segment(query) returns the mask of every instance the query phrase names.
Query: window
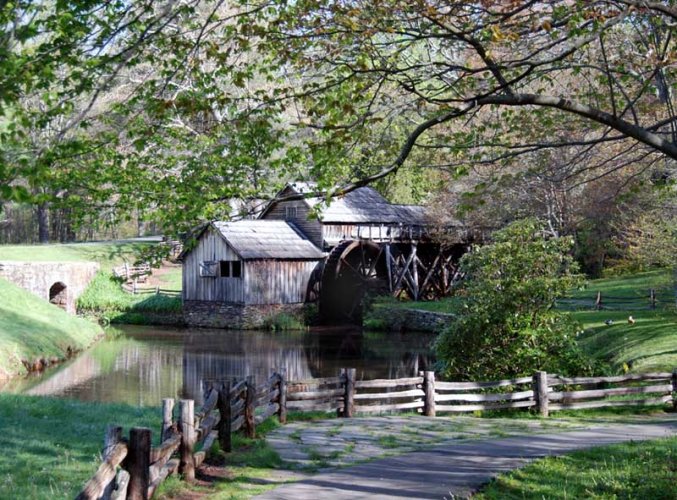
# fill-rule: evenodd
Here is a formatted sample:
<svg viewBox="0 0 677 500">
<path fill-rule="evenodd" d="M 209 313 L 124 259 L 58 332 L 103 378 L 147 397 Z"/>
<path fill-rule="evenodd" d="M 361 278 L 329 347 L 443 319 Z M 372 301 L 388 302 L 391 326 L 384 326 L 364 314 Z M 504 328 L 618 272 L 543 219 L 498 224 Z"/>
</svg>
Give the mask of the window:
<svg viewBox="0 0 677 500">
<path fill-rule="evenodd" d="M 296 207 L 289 206 L 285 207 L 285 220 L 291 220 L 297 218 L 297 207 Z"/>
<path fill-rule="evenodd" d="M 242 272 L 242 263 L 239 261 L 220 261 L 219 264 L 221 277 L 236 278 L 241 278 Z"/>
<path fill-rule="evenodd" d="M 213 261 L 202 261 L 199 266 L 199 275 L 202 277 L 216 277 L 217 266 L 217 262 Z"/>
</svg>

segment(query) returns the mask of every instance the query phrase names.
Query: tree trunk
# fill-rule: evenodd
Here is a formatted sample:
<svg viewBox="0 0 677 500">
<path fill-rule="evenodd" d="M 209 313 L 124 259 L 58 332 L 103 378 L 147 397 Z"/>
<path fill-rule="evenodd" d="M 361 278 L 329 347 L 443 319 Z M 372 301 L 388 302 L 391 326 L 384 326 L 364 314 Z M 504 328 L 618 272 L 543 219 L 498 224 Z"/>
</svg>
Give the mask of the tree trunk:
<svg viewBox="0 0 677 500">
<path fill-rule="evenodd" d="M 49 226 L 48 207 L 47 203 L 40 203 L 37 207 L 38 236 L 39 242 L 42 243 L 49 243 Z"/>
</svg>

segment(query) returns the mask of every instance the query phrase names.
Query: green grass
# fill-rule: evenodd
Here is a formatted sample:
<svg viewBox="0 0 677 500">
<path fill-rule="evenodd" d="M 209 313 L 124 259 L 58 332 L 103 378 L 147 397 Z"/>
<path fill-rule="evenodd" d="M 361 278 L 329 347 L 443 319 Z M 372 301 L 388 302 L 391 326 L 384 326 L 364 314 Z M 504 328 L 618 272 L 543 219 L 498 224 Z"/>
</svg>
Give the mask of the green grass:
<svg viewBox="0 0 677 500">
<path fill-rule="evenodd" d="M 573 292 L 571 297 L 578 298 L 595 298 L 598 291 L 602 293 L 602 297 L 607 294 L 613 297 L 632 298 L 644 298 L 648 297 L 649 291 L 652 287 L 658 291 L 667 290 L 672 291 L 674 286 L 674 275 L 671 269 L 658 269 L 656 270 L 635 273 L 631 274 L 593 280 L 587 282 L 584 288 Z"/>
<path fill-rule="evenodd" d="M 585 352 L 596 358 L 609 363 L 614 371 L 637 373 L 660 371 L 670 371 L 677 366 L 677 313 L 673 302 L 661 304 L 656 310 L 647 309 L 641 302 L 625 306 L 616 305 L 622 309 L 596 311 L 590 310 L 578 310 L 571 314 L 581 323 L 585 331 L 579 338 L 579 343 Z M 599 291 L 615 297 L 636 298 L 645 298 L 650 288 L 658 290 L 661 296 L 671 296 L 674 292 L 674 276 L 670 270 L 659 270 L 629 275 L 590 281 L 586 290 L 574 292 L 575 297 L 589 296 Z M 628 318 L 631 314 L 635 320 L 635 324 L 628 324 Z M 608 320 L 612 320 L 613 324 L 609 326 L 604 323 Z"/>
<path fill-rule="evenodd" d="M 122 290 L 118 281 L 113 278 L 111 272 L 99 271 L 82 295 L 78 298 L 77 305 L 80 312 L 104 318 L 112 322 L 143 322 L 143 312 L 163 313 L 161 312 L 176 313 L 181 312 L 182 308 L 181 298 L 150 294 L 132 295 Z M 135 319 L 135 315 L 139 316 L 139 321 L 129 321 Z"/>
<path fill-rule="evenodd" d="M 107 265 L 113 266 L 120 264 L 125 261 L 132 262 L 137 259 L 138 252 L 152 244 L 146 243 L 128 243 L 103 242 L 99 243 L 83 243 L 36 245 L 0 245 L 0 261 L 90 261 L 99 262 L 102 266 Z"/>
<path fill-rule="evenodd" d="M 677 437 L 659 440 L 644 442 L 633 442 L 589 449 L 558 457 L 550 457 L 539 460 L 524 468 L 498 477 L 473 497 L 479 500 L 497 499 L 592 498 L 619 499 L 623 498 L 652 499 L 675 499 L 675 470 L 677 466 Z"/>
<path fill-rule="evenodd" d="M 257 437 L 253 439 L 246 438 L 242 433 L 235 433 L 232 437 L 232 443 L 233 453 L 223 453 L 216 442 L 210 452 L 209 463 L 226 467 L 226 475 L 219 478 L 209 487 L 188 484 L 175 477 L 171 477 L 161 485 L 156 494 L 157 498 L 179 498 L 192 497 L 191 494 L 202 493 L 208 494 L 209 498 L 224 499 L 234 499 L 249 498 L 273 488 L 276 484 L 268 482 L 272 471 L 282 468 L 284 463 L 277 452 L 265 442 L 265 435 L 280 425 L 275 418 L 269 418 L 256 428 Z"/>
<path fill-rule="evenodd" d="M 100 453 L 106 426 L 111 423 L 116 423 L 124 426 L 124 436 L 132 426 L 151 426 L 156 441 L 161 419 L 160 409 L 154 408 L 139 408 L 126 405 L 86 403 L 53 398 L 0 394 L 0 446 L 4 452 L 0 456 L 0 498 L 33 499 L 73 499 L 100 464 Z"/>
<path fill-rule="evenodd" d="M 53 357 L 61 359 L 65 356 L 69 347 L 73 350 L 81 350 L 91 344 L 103 331 L 98 325 L 83 319 L 72 316 L 56 306 L 0 278 L 0 378 L 23 374 L 27 371 L 21 360 L 33 361 L 40 358 L 48 359 Z"/>
</svg>

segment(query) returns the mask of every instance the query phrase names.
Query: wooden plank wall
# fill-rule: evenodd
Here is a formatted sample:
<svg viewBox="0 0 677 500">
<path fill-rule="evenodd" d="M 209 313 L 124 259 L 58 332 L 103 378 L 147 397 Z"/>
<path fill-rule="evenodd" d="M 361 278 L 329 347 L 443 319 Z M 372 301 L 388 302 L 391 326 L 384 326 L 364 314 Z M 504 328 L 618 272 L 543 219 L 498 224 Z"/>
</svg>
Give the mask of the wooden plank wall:
<svg viewBox="0 0 677 500">
<path fill-rule="evenodd" d="M 244 283 L 246 279 L 246 265 L 243 265 L 243 278 L 200 277 L 200 263 L 204 261 L 240 260 L 237 255 L 213 229 L 209 228 L 204 232 L 195 248 L 186 257 L 183 264 L 182 282 L 183 286 L 183 300 L 192 300 L 213 301 L 235 303 L 244 303 L 245 299 Z"/>
<path fill-rule="evenodd" d="M 283 304 L 304 303 L 308 285 L 312 273 L 319 261 L 266 260 L 246 261 L 245 286 L 247 292 L 245 296 L 245 304 Z"/>
<path fill-rule="evenodd" d="M 302 200 L 292 200 L 290 201 L 279 202 L 272 206 L 262 219 L 281 220 L 286 220 L 285 213 L 285 207 L 295 207 L 297 210 L 297 217 L 291 220 L 305 235 L 311 242 L 321 249 L 323 248 L 323 244 L 322 225 L 317 219 L 309 219 L 310 209 L 306 203 Z"/>
</svg>

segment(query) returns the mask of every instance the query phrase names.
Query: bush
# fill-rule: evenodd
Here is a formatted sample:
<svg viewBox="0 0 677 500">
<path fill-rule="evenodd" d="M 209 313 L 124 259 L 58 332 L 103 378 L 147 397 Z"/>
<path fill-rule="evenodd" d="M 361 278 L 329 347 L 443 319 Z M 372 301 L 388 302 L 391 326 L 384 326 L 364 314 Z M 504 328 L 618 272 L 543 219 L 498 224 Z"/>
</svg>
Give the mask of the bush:
<svg viewBox="0 0 677 500">
<path fill-rule="evenodd" d="M 279 313 L 267 317 L 264 322 L 264 327 L 269 330 L 274 331 L 306 330 L 306 327 L 301 319 L 293 315 L 285 313 Z"/>
<path fill-rule="evenodd" d="M 592 372 L 591 362 L 577 346 L 575 339 L 578 326 L 568 314 L 554 310 L 555 300 L 580 283 L 576 265 L 569 253 L 573 245 L 571 238 L 546 238 L 542 226 L 536 219 L 526 219 L 515 223 L 494 234 L 494 243 L 473 250 L 462 258 L 461 265 L 467 275 L 462 292 L 464 298 L 462 311 L 437 339 L 436 349 L 444 374 L 449 377 L 470 379 L 497 378 L 528 375 L 537 370 L 568 374 L 581 374 Z"/>
</svg>

